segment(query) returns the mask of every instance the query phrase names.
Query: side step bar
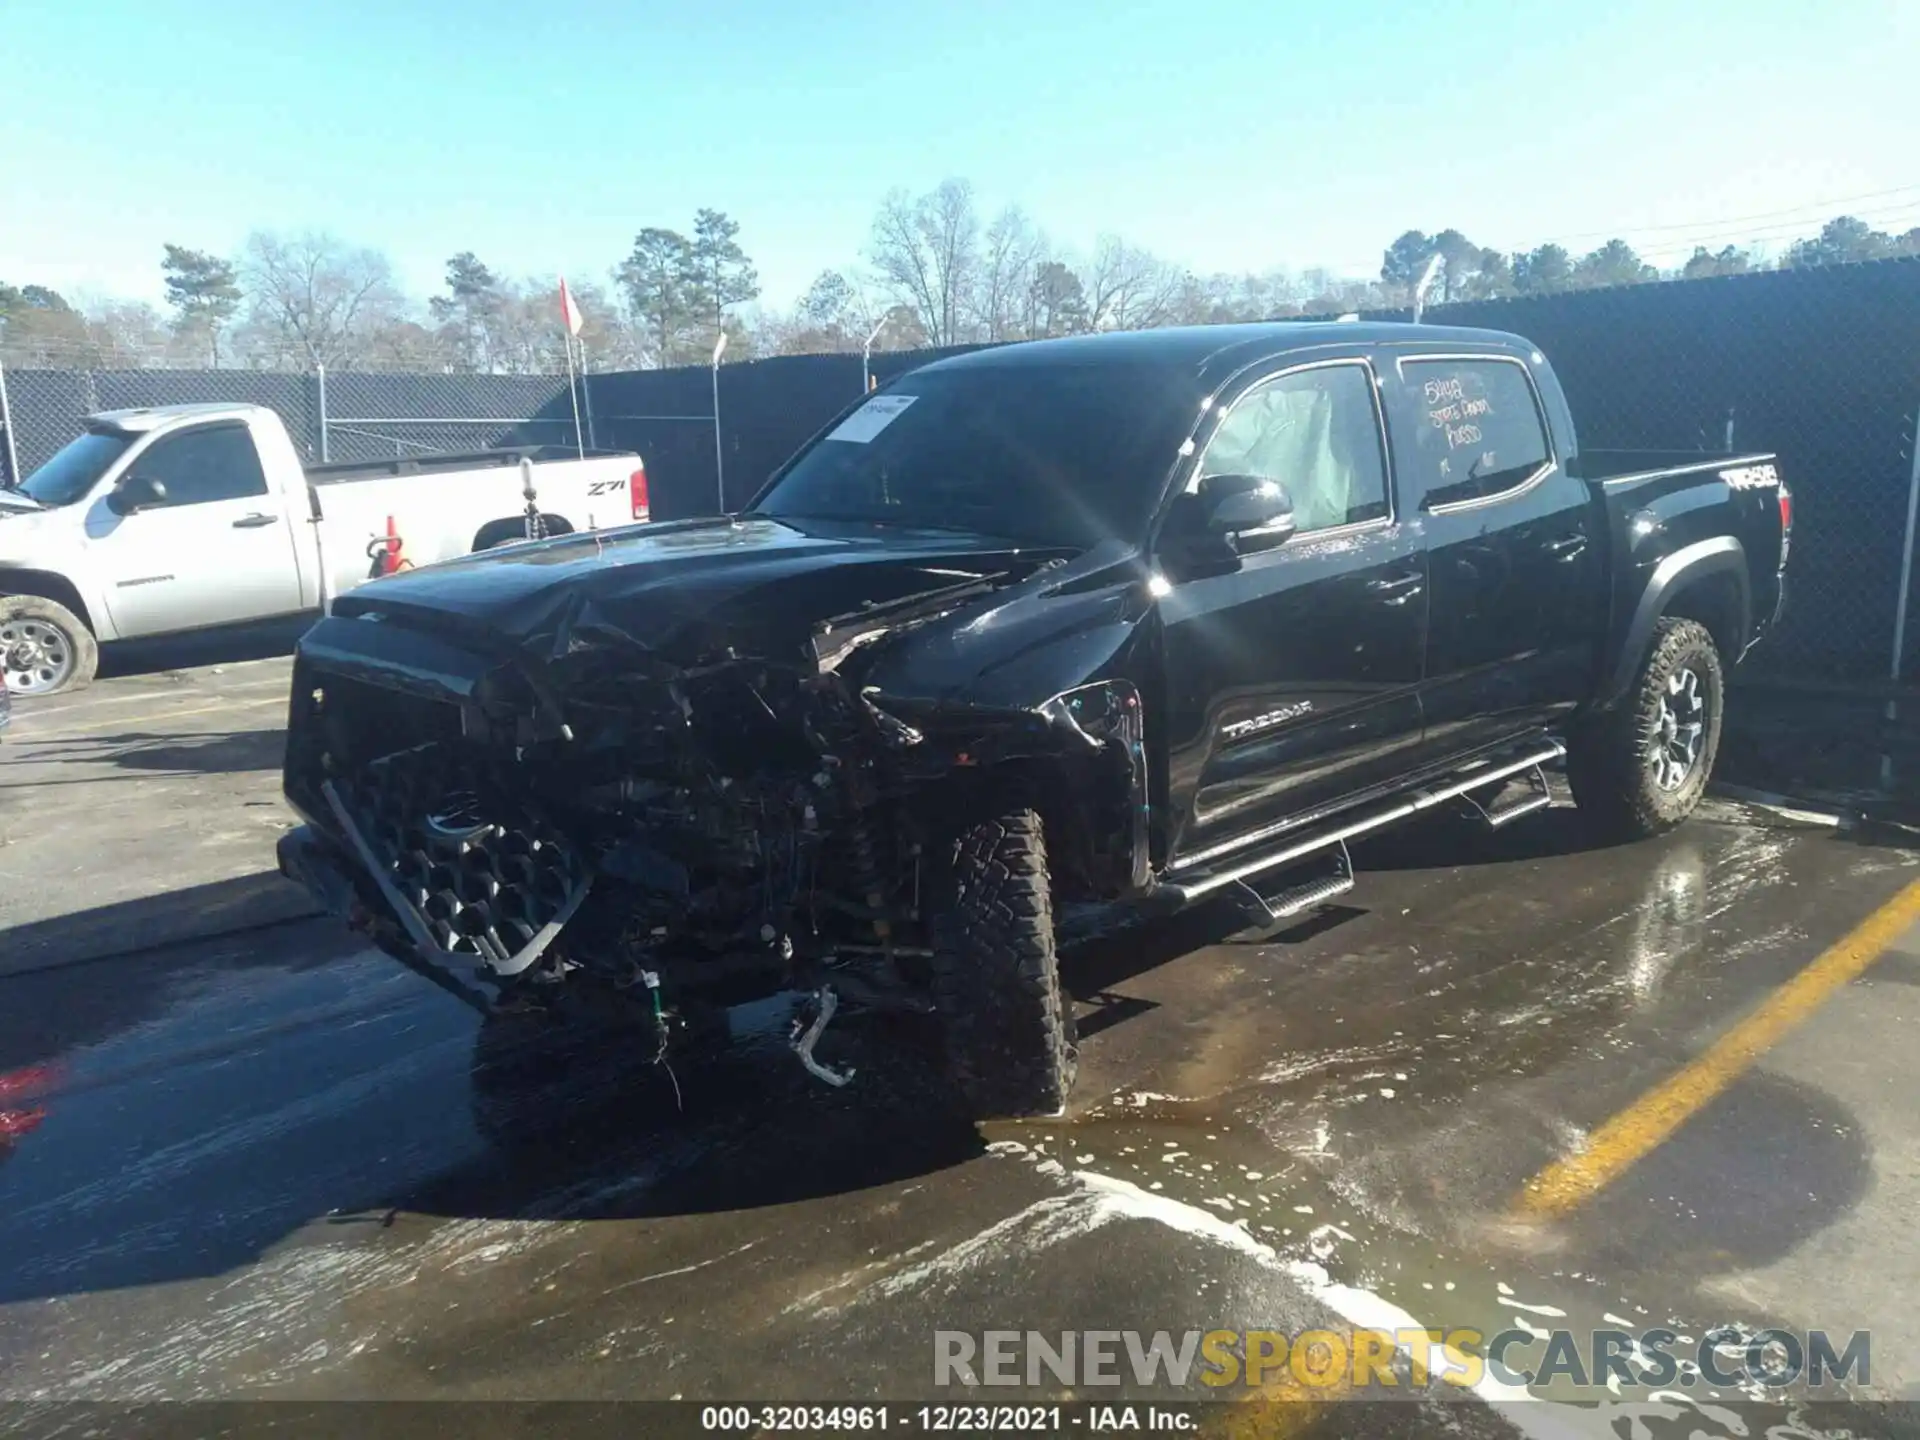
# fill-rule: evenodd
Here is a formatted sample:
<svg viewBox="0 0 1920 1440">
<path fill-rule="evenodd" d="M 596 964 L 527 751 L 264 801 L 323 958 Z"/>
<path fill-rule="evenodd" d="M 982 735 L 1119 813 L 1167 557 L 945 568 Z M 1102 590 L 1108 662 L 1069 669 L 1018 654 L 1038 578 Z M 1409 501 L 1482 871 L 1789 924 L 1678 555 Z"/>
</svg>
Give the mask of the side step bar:
<svg viewBox="0 0 1920 1440">
<path fill-rule="evenodd" d="M 1496 804 L 1512 782 L 1502 786 L 1487 798 L 1485 804 L 1467 792 L 1461 797 L 1469 809 L 1483 819 L 1490 828 L 1497 829 L 1521 817 L 1551 805 L 1552 799 L 1543 769 L 1536 765 L 1516 778 L 1526 786 L 1522 795 L 1504 804 Z"/>
<path fill-rule="evenodd" d="M 1165 895 L 1183 905 L 1246 881 L 1251 877 L 1301 860 L 1369 833 L 1500 780 L 1533 771 L 1564 756 L 1564 745 L 1549 739 L 1516 758 L 1465 772 L 1436 787 L 1418 790 L 1406 799 L 1366 813 L 1343 825 L 1212 874 L 1163 887 Z M 1526 808 L 1493 812 L 1511 819 L 1545 804 L 1545 779 L 1541 774 L 1539 793 L 1519 803 Z"/>
<path fill-rule="evenodd" d="M 1350 850 L 1342 840 L 1325 855 L 1330 863 L 1328 872 L 1320 876 L 1305 879 L 1268 896 L 1244 880 L 1235 882 L 1234 899 L 1252 919 L 1259 923 L 1275 924 L 1354 889 L 1355 882 Z"/>
</svg>

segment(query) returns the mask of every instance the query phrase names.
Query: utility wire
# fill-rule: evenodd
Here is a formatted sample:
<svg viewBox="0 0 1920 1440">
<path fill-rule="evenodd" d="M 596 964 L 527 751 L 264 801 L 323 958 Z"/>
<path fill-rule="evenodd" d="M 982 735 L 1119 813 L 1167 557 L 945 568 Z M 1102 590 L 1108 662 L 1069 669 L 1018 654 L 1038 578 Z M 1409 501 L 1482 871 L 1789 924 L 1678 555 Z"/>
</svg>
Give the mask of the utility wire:
<svg viewBox="0 0 1920 1440">
<path fill-rule="evenodd" d="M 1772 220 L 1780 217 L 1825 212 L 1828 219 L 1843 212 L 1845 207 L 1894 195 L 1920 194 L 1920 184 L 1910 184 L 1884 190 L 1809 202 L 1784 209 L 1706 219 L 1571 233 L 1558 236 L 1554 243 L 1601 240 L 1631 235 L 1697 230 L 1717 230 L 1758 220 Z"/>
</svg>

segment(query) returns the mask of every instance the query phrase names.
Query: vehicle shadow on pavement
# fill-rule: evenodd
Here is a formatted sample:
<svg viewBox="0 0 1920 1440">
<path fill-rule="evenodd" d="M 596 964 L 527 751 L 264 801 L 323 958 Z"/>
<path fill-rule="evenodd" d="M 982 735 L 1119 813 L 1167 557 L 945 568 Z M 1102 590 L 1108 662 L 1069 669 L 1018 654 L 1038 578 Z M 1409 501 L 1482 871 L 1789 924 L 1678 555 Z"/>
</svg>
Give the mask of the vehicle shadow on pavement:
<svg viewBox="0 0 1920 1440">
<path fill-rule="evenodd" d="M 179 737 L 144 735 L 108 737 L 110 742 L 132 746 L 113 760 L 118 767 L 135 770 L 190 773 L 206 775 L 255 771 L 279 771 L 285 756 L 285 727 L 265 729 L 224 733 L 182 741 Z M 168 743 L 143 744 L 158 739 Z"/>
<path fill-rule="evenodd" d="M 124 957 L 130 962 L 112 976 L 112 989 L 138 992 L 147 978 L 168 968 L 167 947 L 209 944 L 309 918 L 319 911 L 308 895 L 272 870 L 254 873 L 40 919 L 0 931 L 0 987 L 25 980 L 30 972 L 47 972 Z M 51 1037 L 58 1029 L 51 1018 L 69 1005 L 64 993 L 60 1003 L 39 1016 L 24 997 L 0 1002 L 0 1036 L 12 1021 L 26 1029 L 37 1021 Z M 327 951 L 357 944 L 341 928 Z M 68 984 L 92 994 L 92 988 Z"/>
<path fill-rule="evenodd" d="M 209 775 L 280 770 L 284 759 L 285 729 L 277 727 L 194 736 L 137 731 L 46 742 L 35 752 L 35 761 L 110 764 L 123 769 L 146 772 Z M 84 775 L 70 780 L 30 782 L 21 789 L 47 784 L 95 784 L 102 778 L 97 775 Z"/>
<path fill-rule="evenodd" d="M 1499 829 L 1492 829 L 1475 816 L 1444 810 L 1354 843 L 1353 858 L 1356 871 L 1416 870 L 1531 861 L 1618 848 L 1623 842 L 1598 834 L 1579 810 L 1565 800 Z"/>
<path fill-rule="evenodd" d="M 1656 1148 L 1571 1212 L 1559 1217 L 1463 1213 L 1457 1183 L 1457 1157 L 1471 1147 L 1486 1194 L 1520 1195 L 1528 1178 L 1529 1118 L 1500 1097 L 1397 1171 L 1404 1177 L 1390 1204 L 1404 1214 L 1461 1215 L 1460 1227 L 1447 1239 L 1486 1254 L 1560 1266 L 1582 1275 L 1605 1275 L 1614 1294 L 1658 1293 L 1686 1275 L 1707 1314 L 1719 1307 L 1725 1319 L 1757 1320 L 1749 1307 L 1714 1288 L 1714 1277 L 1762 1271 L 1799 1252 L 1851 1215 L 1875 1186 L 1874 1156 L 1854 1113 L 1820 1089 L 1765 1070 L 1750 1071 L 1688 1120 L 1682 1132 Z"/>
<path fill-rule="evenodd" d="M 489 1147 L 484 1157 L 394 1200 L 394 1209 L 467 1218 L 606 1219 L 743 1210 L 868 1189 L 943 1170 L 983 1154 L 986 1145 L 943 1079 L 929 1027 L 871 1015 L 841 1023 L 820 1048 L 820 1059 L 855 1078 L 839 1090 L 807 1074 L 773 1033 L 698 1061 L 656 1064 L 643 1046 L 622 1052 L 601 1044 L 590 1053 L 531 1052 L 511 1036 L 496 1042 L 485 1023 L 476 1041 L 470 1091 L 475 1126 Z"/>
<path fill-rule="evenodd" d="M 1872 1157 L 1857 1117 L 1830 1094 L 1779 1074 L 1757 1069 L 1746 1074 L 1688 1122 L 1684 1143 L 1658 1147 L 1617 1183 L 1591 1201 L 1567 1222 L 1580 1254 L 1595 1259 L 1604 1274 L 1707 1274 L 1760 1268 L 1793 1251 L 1852 1211 L 1874 1183 Z"/>
<path fill-rule="evenodd" d="M 316 620 L 312 615 L 303 615 L 230 629 L 120 642 L 103 647 L 100 668 L 102 678 L 148 674 L 220 664 L 233 664 L 292 655 L 299 639 Z"/>
<path fill-rule="evenodd" d="M 787 1049 L 778 1026 L 700 1063 L 669 1071 L 643 1049 L 534 1050 L 510 1037 L 496 1040 L 485 1023 L 476 1041 L 470 1087 L 474 1124 L 490 1149 L 482 1160 L 394 1200 L 393 1209 L 471 1218 L 635 1218 L 774 1206 L 905 1181 L 957 1166 L 985 1153 L 986 1143 L 945 1076 L 936 1028 L 922 1017 L 865 1015 L 835 1025 L 819 1054 L 827 1064 L 856 1074 L 841 1090 L 807 1075 Z M 1211 905 L 1168 918 L 1132 924 L 1080 940 L 1062 955 L 1062 977 L 1075 1000 L 1081 1041 L 1154 1009 L 1151 1002 L 1113 992 L 1128 979 L 1247 930 L 1247 921 L 1229 906 Z M 1263 937 L 1263 943 L 1290 943 L 1362 912 L 1329 907 L 1331 915 L 1307 917 Z"/>
</svg>

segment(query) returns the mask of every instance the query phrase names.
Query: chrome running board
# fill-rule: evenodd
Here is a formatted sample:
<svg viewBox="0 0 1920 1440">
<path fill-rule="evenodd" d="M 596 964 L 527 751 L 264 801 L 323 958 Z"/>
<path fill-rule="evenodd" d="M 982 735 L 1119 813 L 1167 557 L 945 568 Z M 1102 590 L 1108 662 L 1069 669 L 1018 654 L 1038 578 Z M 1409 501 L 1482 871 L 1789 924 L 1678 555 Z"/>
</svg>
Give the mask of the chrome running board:
<svg viewBox="0 0 1920 1440">
<path fill-rule="evenodd" d="M 1485 804 L 1468 793 L 1462 796 L 1467 806 L 1492 828 L 1497 829 L 1520 817 L 1551 805 L 1552 799 L 1544 771 L 1536 765 L 1518 777 L 1527 787 L 1522 796 L 1503 805 L 1493 804 L 1500 798 L 1501 790 L 1489 795 Z"/>
<path fill-rule="evenodd" d="M 1363 815 L 1336 828 L 1212 874 L 1163 886 L 1163 894 L 1185 905 L 1257 875 L 1300 860 L 1385 827 L 1492 783 L 1539 768 L 1565 756 L 1564 744 L 1550 739 L 1513 760 L 1486 764 L 1460 774 L 1437 787 L 1414 790 L 1409 798 Z M 1536 796 L 1520 803 L 1526 807 L 1515 815 L 1539 807 Z"/>
<path fill-rule="evenodd" d="M 1234 898 L 1256 923 L 1275 924 L 1353 890 L 1355 882 L 1350 852 L 1343 840 L 1326 853 L 1331 862 L 1330 872 L 1316 878 L 1309 878 L 1267 896 L 1243 880 L 1235 883 Z"/>
</svg>

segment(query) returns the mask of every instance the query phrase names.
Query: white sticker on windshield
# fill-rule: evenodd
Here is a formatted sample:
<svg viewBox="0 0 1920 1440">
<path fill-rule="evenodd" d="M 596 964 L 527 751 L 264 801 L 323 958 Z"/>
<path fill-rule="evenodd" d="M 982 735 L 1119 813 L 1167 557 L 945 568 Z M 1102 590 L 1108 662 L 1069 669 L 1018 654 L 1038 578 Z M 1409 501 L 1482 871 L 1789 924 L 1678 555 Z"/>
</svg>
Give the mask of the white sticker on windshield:
<svg viewBox="0 0 1920 1440">
<path fill-rule="evenodd" d="M 917 397 L 903 394 L 875 395 L 838 426 L 825 438 L 863 444 L 870 442 L 912 404 Z"/>
</svg>

